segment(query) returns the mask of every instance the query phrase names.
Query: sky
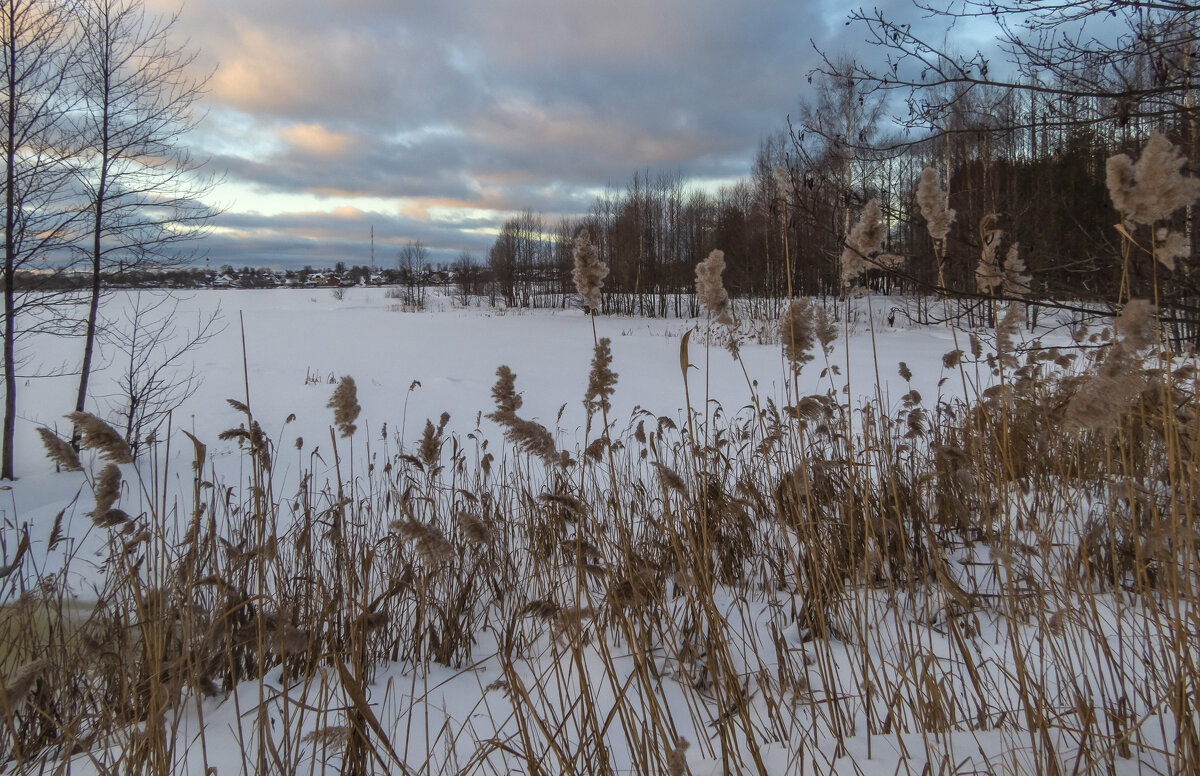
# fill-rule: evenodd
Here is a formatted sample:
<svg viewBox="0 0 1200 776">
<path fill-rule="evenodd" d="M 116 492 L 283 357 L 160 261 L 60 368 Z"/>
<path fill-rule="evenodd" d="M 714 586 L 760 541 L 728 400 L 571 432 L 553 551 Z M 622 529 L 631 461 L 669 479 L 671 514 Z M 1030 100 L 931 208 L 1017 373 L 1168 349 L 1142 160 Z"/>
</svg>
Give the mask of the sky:
<svg viewBox="0 0 1200 776">
<path fill-rule="evenodd" d="M 146 0 L 153 11 L 179 13 L 174 31 L 197 53 L 196 67 L 212 74 L 198 111 L 204 116 L 185 142 L 222 180 L 209 199 L 223 210 L 200 249 L 214 268 L 223 264 L 287 267 L 369 264 L 372 227 L 377 267 L 394 266 L 397 249 L 413 239 L 427 244 L 433 261 L 449 262 L 466 250 L 482 261 L 504 219 L 528 207 L 550 218 L 583 213 L 606 184 L 622 188 L 636 171 L 668 172 L 709 188 L 746 176 L 761 139 L 784 128 L 807 88 L 807 74 L 817 61 L 811 40 L 837 52 L 853 40 L 844 24 L 847 6 L 833 0 L 610 0 L 602 3 L 563 0 L 188 0 Z"/>
</svg>

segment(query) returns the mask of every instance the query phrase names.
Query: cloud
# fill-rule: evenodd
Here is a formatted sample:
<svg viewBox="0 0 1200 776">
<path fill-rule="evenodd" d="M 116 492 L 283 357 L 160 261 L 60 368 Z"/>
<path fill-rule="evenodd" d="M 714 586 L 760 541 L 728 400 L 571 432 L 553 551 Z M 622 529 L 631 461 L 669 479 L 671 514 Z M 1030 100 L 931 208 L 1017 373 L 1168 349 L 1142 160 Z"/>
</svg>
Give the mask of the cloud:
<svg viewBox="0 0 1200 776">
<path fill-rule="evenodd" d="M 280 130 L 280 137 L 292 147 L 312 155 L 325 158 L 338 158 L 344 156 L 355 141 L 350 134 L 329 131 L 319 124 L 309 123 L 294 125 Z"/>
<path fill-rule="evenodd" d="M 444 222 L 434 219 L 417 219 L 395 213 L 365 211 L 349 206 L 336 206 L 330 209 L 281 213 L 268 216 L 244 213 L 228 213 L 222 218 L 213 235 L 206 239 L 205 254 L 210 265 L 299 267 L 306 265 L 331 266 L 337 262 L 365 265 L 370 264 L 370 233 L 374 230 L 376 267 L 394 266 L 399 247 L 417 239 L 429 246 L 432 263 L 450 263 L 464 250 L 482 259 L 491 243 L 491 236 L 471 232 L 485 226 L 486 222 L 463 220 Z"/>
<path fill-rule="evenodd" d="M 180 19 L 180 29 L 201 51 L 200 66 L 216 67 L 206 100 L 211 121 L 197 134 L 203 154 L 243 193 L 221 225 L 236 212 L 255 209 L 254 197 L 277 195 L 320 197 L 332 207 L 357 207 L 365 198 L 393 202 L 395 211 L 431 225 L 438 214 L 454 213 L 465 222 L 488 219 L 497 228 L 507 214 L 529 206 L 550 215 L 585 212 L 594 191 L 647 168 L 718 180 L 748 173 L 760 138 L 783 127 L 815 59 L 807 38 L 825 34 L 837 5 L 813 6 L 767 0 L 657 0 L 617 0 L 605 3 L 467 0 L 398 4 L 388 0 L 255 0 L 190 0 Z M 451 246 L 480 239 L 475 225 L 456 238 L 453 228 L 440 224 L 427 235 Z M 280 251 L 290 254 L 309 244 L 302 242 Z M 274 233 L 282 239 L 284 219 Z"/>
</svg>

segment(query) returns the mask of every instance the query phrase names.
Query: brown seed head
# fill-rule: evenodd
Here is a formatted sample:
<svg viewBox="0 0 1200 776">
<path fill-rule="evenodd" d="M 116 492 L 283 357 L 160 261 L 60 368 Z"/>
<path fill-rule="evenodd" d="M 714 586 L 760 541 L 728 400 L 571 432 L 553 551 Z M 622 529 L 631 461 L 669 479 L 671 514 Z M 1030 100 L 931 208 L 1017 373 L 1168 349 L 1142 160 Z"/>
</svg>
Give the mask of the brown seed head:
<svg viewBox="0 0 1200 776">
<path fill-rule="evenodd" d="M 39 427 L 38 432 L 46 449 L 48 458 L 57 464 L 65 471 L 81 471 L 82 467 L 77 454 L 70 444 L 60 438 L 52 431 L 45 427 Z"/>
<path fill-rule="evenodd" d="M 602 283 L 609 273 L 609 268 L 600 260 L 596 251 L 590 240 L 588 229 L 583 229 L 575 239 L 573 280 L 578 292 L 583 298 L 590 312 L 594 313 L 600 308 Z"/>
<path fill-rule="evenodd" d="M 927 220 L 927 228 L 932 239 L 940 241 L 945 239 L 955 216 L 955 210 L 947 207 L 947 192 L 941 187 L 937 171 L 931 167 L 926 167 L 923 171 L 918 185 L 917 199 L 922 215 Z"/>
<path fill-rule="evenodd" d="M 93 483 L 95 507 L 91 514 L 94 520 L 103 519 L 118 499 L 122 479 L 120 470 L 116 464 L 110 463 L 103 468 Z"/>
<path fill-rule="evenodd" d="M 0 689 L 3 695 L 2 699 L 9 713 L 15 711 L 29 695 L 37 680 L 44 674 L 51 664 L 48 659 L 40 659 L 25 664 L 17 668 L 4 682 Z"/>
<path fill-rule="evenodd" d="M 74 412 L 65 416 L 82 431 L 82 448 L 96 450 L 103 459 L 116 463 L 133 463 L 133 456 L 131 450 L 122 436 L 114 429 L 102 420 L 89 413 L 83 412 Z"/>
<path fill-rule="evenodd" d="M 697 264 L 695 271 L 697 296 L 699 300 L 712 315 L 718 316 L 725 312 L 728 302 L 728 294 L 723 286 L 722 275 L 726 265 L 722 250 L 713 250 L 705 260 Z"/>
<path fill-rule="evenodd" d="M 611 342 L 609 338 L 600 338 L 594 348 L 594 352 L 588 384 L 583 402 L 589 414 L 598 411 L 607 411 L 612 407 L 609 398 L 613 395 L 618 376 L 611 368 L 612 359 Z"/>
<path fill-rule="evenodd" d="M 806 300 L 797 300 L 792 302 L 780 321 L 779 330 L 785 356 L 797 371 L 813 359 L 812 349 L 815 335 L 815 319 L 812 304 Z"/>
<path fill-rule="evenodd" d="M 1106 165 L 1106 180 L 1113 203 L 1129 223 L 1151 224 L 1168 217 L 1180 208 L 1190 204 L 1200 197 L 1200 179 L 1182 175 L 1182 169 L 1186 159 L 1180 152 L 1163 134 L 1155 132 L 1150 136 L 1137 162 L 1132 162 L 1128 156 L 1121 154 L 1109 158 Z"/>
<path fill-rule="evenodd" d="M 334 419 L 343 437 L 350 437 L 356 430 L 354 423 L 362 409 L 357 401 L 356 383 L 351 376 L 343 376 L 326 406 L 334 410 Z"/>
</svg>

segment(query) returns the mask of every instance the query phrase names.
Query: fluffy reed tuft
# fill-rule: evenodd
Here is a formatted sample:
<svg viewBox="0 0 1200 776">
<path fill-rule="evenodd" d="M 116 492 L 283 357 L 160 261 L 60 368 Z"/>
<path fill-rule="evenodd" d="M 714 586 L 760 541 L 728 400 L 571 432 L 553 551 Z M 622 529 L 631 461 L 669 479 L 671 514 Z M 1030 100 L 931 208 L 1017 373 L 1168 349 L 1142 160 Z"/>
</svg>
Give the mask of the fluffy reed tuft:
<svg viewBox="0 0 1200 776">
<path fill-rule="evenodd" d="M 977 287 L 980 293 L 989 294 L 996 292 L 1004 282 L 1004 274 L 997 254 L 1004 232 L 996 226 L 1000 216 L 996 213 L 989 213 L 980 220 L 979 230 L 982 248 L 979 263 L 976 269 L 976 275 Z"/>
<path fill-rule="evenodd" d="M 686 751 L 690 747 L 690 743 L 686 739 L 678 738 L 675 747 L 668 751 L 667 766 L 669 776 L 685 776 L 688 772 L 688 768 L 686 758 Z"/>
<path fill-rule="evenodd" d="M 939 241 L 945 240 L 955 216 L 956 211 L 947 207 L 948 193 L 941 187 L 937 171 L 931 167 L 926 167 L 923 171 L 917 188 L 917 199 L 922 215 L 927 220 L 927 228 L 932 239 Z"/>
<path fill-rule="evenodd" d="M 848 284 L 853 279 L 863 274 L 869 268 L 866 259 L 873 252 L 877 250 L 884 237 L 884 230 L 880 221 L 881 213 L 877 200 L 872 199 L 867 204 L 858 222 L 847 237 L 846 244 L 841 255 L 843 283 Z"/>
<path fill-rule="evenodd" d="M 873 267 L 893 268 L 898 266 L 903 262 L 901 257 L 881 252 L 882 244 L 886 234 L 886 228 L 882 221 L 882 213 L 877 200 L 873 199 L 867 203 L 859 220 L 846 239 L 846 243 L 841 256 L 843 284 L 847 285 Z"/>
<path fill-rule="evenodd" d="M 111 463 L 105 466 L 96 478 L 93 486 L 95 503 L 95 507 L 91 514 L 94 520 L 100 520 L 104 518 L 118 499 L 122 479 L 120 470 L 115 464 Z"/>
<path fill-rule="evenodd" d="M 1191 252 L 1191 246 L 1190 241 L 1184 233 L 1175 230 L 1171 230 L 1164 227 L 1157 231 L 1154 249 L 1154 255 L 1156 260 L 1169 270 L 1176 271 L 1177 260 L 1189 258 Z"/>
<path fill-rule="evenodd" d="M 418 457 L 427 470 L 436 466 L 440 460 L 445 427 L 449 419 L 448 413 L 443 413 L 439 424 L 436 428 L 431 420 L 427 420 L 418 449 Z"/>
<path fill-rule="evenodd" d="M 37 681 L 51 666 L 50 661 L 43 658 L 25 664 L 19 667 L 5 680 L 0 688 L 5 706 L 8 714 L 13 713 L 26 700 Z"/>
<path fill-rule="evenodd" d="M 350 376 L 343 376 L 326 406 L 334 410 L 334 420 L 342 436 L 347 437 L 352 436 L 356 429 L 355 422 L 361 410 L 361 406 L 358 404 L 355 380 Z"/>
<path fill-rule="evenodd" d="M 1023 260 L 1020 256 L 1020 244 L 1014 242 L 1008 250 L 1003 267 L 1003 277 L 1002 290 L 1004 294 L 1017 298 L 1023 298 L 1030 294 L 1032 279 Z"/>
<path fill-rule="evenodd" d="M 523 401 L 522 397 L 515 391 L 515 380 L 516 376 L 507 365 L 502 365 L 496 370 L 497 380 L 492 389 L 492 396 L 497 408 L 495 414 L 500 413 L 507 414 L 514 413 L 521 408 Z"/>
<path fill-rule="evenodd" d="M 403 539 L 414 542 L 417 549 L 428 561 L 434 563 L 452 560 L 454 556 L 454 548 L 450 541 L 434 526 L 421 524 L 415 520 L 410 519 L 401 521 L 394 521 L 390 525 L 391 530 Z"/>
<path fill-rule="evenodd" d="M 1152 306 L 1149 300 L 1143 299 L 1133 299 L 1128 302 L 1122 310 L 1114 319 L 1114 331 L 1120 342 L 1136 351 L 1147 348 L 1156 341 L 1156 330 Z"/>
<path fill-rule="evenodd" d="M 674 470 L 668 466 L 659 462 L 652 462 L 652 466 L 657 472 L 663 485 L 669 489 L 686 496 L 689 492 L 686 484 L 680 475 Z"/>
<path fill-rule="evenodd" d="M 96 450 L 103 459 L 120 464 L 132 463 L 134 459 L 131 449 L 122 436 L 114 429 L 102 420 L 87 412 L 72 412 L 65 417 L 82 431 L 81 446 L 86 449 Z"/>
<path fill-rule="evenodd" d="M 478 516 L 462 510 L 455 512 L 455 521 L 462 535 L 468 542 L 478 545 L 491 545 L 497 537 L 491 526 L 485 520 Z"/>
<path fill-rule="evenodd" d="M 814 333 L 824 352 L 828 354 L 832 352 L 832 346 L 838 335 L 838 331 L 836 323 L 824 308 L 817 308 L 815 314 L 815 324 Z"/>
<path fill-rule="evenodd" d="M 310 743 L 317 747 L 336 749 L 345 747 L 350 737 L 351 727 L 344 725 L 338 726 L 328 726 L 315 729 L 307 733 L 302 739 L 305 743 Z"/>
<path fill-rule="evenodd" d="M 728 294 L 723 285 L 722 274 L 726 266 L 723 251 L 714 249 L 705 260 L 697 264 L 695 270 L 697 296 L 702 305 L 722 323 L 729 324 L 733 321 L 728 314 Z"/>
<path fill-rule="evenodd" d="M 1111 427 L 1145 389 L 1149 379 L 1137 352 L 1155 343 L 1157 333 L 1150 303 L 1146 300 L 1136 299 L 1130 301 L 1114 320 L 1115 341 L 1098 369 L 1084 378 L 1067 405 L 1066 419 L 1069 424 L 1081 429 L 1101 429 Z"/>
<path fill-rule="evenodd" d="M 813 358 L 812 349 L 817 332 L 816 319 L 812 304 L 807 300 L 794 300 L 780 320 L 779 330 L 784 353 L 797 372 Z"/>
<path fill-rule="evenodd" d="M 509 367 L 502 365 L 497 370 L 497 381 L 493 387 L 492 394 L 497 406 L 496 410 L 490 413 L 486 417 L 504 428 L 504 437 L 521 451 L 538 456 L 549 466 L 565 466 L 570 457 L 559 452 L 549 431 L 539 423 L 521 418 L 515 412 L 522 406 L 522 399 L 515 389 L 515 376 Z"/>
<path fill-rule="evenodd" d="M 590 235 L 587 229 L 582 229 L 575 240 L 574 251 L 574 267 L 572 277 L 578 293 L 583 297 L 588 311 L 593 314 L 601 307 L 601 291 L 604 280 L 609 273 L 609 268 L 600 260 L 596 251 L 590 240 Z"/>
<path fill-rule="evenodd" d="M 1181 207 L 1191 204 L 1200 196 L 1200 179 L 1184 176 L 1181 171 L 1186 159 L 1164 135 L 1156 132 L 1151 134 L 1136 164 L 1125 154 L 1114 155 L 1106 161 L 1106 183 L 1114 205 L 1127 223 L 1150 225 L 1169 216 Z"/>
<path fill-rule="evenodd" d="M 39 427 L 38 432 L 46 449 L 48 458 L 56 463 L 63 471 L 82 471 L 82 467 L 77 454 L 68 442 L 60 438 L 52 431 L 45 427 Z"/>
<path fill-rule="evenodd" d="M 1015 368 L 1019 363 L 1017 356 L 1019 331 L 1022 320 L 1023 305 L 1019 303 L 1009 303 L 1006 308 L 996 327 L 996 341 L 997 357 L 1002 365 Z"/>
<path fill-rule="evenodd" d="M 588 384 L 583 403 L 589 415 L 597 411 L 608 412 L 611 408 L 610 398 L 614 391 L 618 376 L 611 368 L 612 358 L 610 338 L 600 338 L 594 348 L 594 352 Z"/>
<path fill-rule="evenodd" d="M 533 455 L 543 460 L 548 466 L 562 466 L 569 460 L 558 451 L 551 434 L 541 423 L 513 416 L 506 425 L 504 437 L 518 449 Z"/>
</svg>

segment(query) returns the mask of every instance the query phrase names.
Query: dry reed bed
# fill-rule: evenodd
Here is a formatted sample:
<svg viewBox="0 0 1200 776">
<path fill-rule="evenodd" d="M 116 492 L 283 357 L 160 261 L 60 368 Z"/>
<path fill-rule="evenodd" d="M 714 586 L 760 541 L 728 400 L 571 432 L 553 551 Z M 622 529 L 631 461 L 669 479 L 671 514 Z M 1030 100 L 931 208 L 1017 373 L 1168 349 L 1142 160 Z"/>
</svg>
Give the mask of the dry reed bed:
<svg viewBox="0 0 1200 776">
<path fill-rule="evenodd" d="M 75 772 L 164 773 L 221 766 L 256 772 L 566 773 L 833 772 L 924 762 L 939 771 L 1084 773 L 1148 767 L 1178 774 L 1200 768 L 1197 713 L 1197 513 L 1200 427 L 1194 366 L 1153 353 L 1151 329 L 1133 304 L 1085 355 L 1035 347 L 1020 351 L 1003 325 L 991 349 L 973 336 L 943 360 L 951 379 L 976 384 L 993 372 L 994 385 L 969 404 L 907 394 L 892 407 L 879 398 L 852 409 L 830 393 L 795 397 L 781 407 L 755 396 L 740 413 L 688 411 L 680 420 L 637 411 L 622 425 L 607 419 L 607 398 L 616 387 L 600 341 L 586 398 L 594 418 L 586 445 L 564 453 L 552 432 L 522 418 L 515 377 L 500 369 L 491 416 L 507 439 L 492 445 L 480 430 L 461 440 L 431 420 L 416 449 L 355 433 L 354 381 L 344 379 L 333 396 L 329 454 L 276 448 L 244 403 L 245 423 L 221 436 L 240 443 L 249 476 L 237 484 L 211 482 L 204 440 L 196 439 L 191 498 L 177 498 L 153 448 L 137 465 L 96 420 L 82 467 L 96 497 L 91 519 L 109 533 L 105 580 L 93 612 L 73 612 L 63 574 L 41 576 L 18 561 L 3 580 L 5 667 L 0 755 L 21 772 L 40 771 L 70 761 Z M 790 316 L 792 366 L 831 352 L 832 335 L 811 308 Z M 298 455 L 304 476 L 295 492 L 280 493 L 273 479 L 280 457 Z M 120 498 L 136 487 L 156 509 L 138 518 L 120 511 Z M 52 455 L 71 468 L 74 453 L 47 440 Z M 314 481 L 318 461 L 337 473 L 327 484 Z M 62 542 L 60 523 L 46 542 Z"/>
</svg>

